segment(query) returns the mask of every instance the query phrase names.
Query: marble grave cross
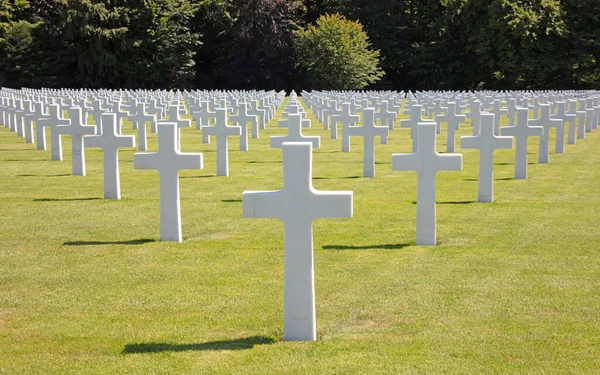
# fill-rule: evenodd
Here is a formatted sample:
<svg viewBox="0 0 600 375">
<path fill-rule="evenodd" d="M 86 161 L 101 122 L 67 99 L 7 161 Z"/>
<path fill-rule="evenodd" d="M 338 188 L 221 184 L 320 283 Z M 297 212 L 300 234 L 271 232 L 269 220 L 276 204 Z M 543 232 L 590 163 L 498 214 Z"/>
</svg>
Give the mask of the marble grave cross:
<svg viewBox="0 0 600 375">
<path fill-rule="evenodd" d="M 337 122 L 340 122 L 342 125 L 342 152 L 350 152 L 350 137 L 348 129 L 352 125 L 360 120 L 360 115 L 352 115 L 350 112 L 350 102 L 343 102 L 341 112 L 332 116 L 331 125 L 331 139 L 337 139 Z"/>
<path fill-rule="evenodd" d="M 417 126 L 419 123 L 430 122 L 434 121 L 427 119 L 422 119 L 422 105 L 410 105 L 409 116 L 411 117 L 407 120 L 401 120 L 400 127 L 403 128 L 411 128 L 412 148 L 413 153 L 417 152 L 418 142 L 418 137 Z"/>
<path fill-rule="evenodd" d="M 301 114 L 293 114 L 289 113 L 287 123 L 288 135 L 284 136 L 274 136 L 270 137 L 270 148 L 282 148 L 282 145 L 286 142 L 308 142 L 312 144 L 313 148 L 320 148 L 320 136 L 306 136 L 302 134 L 302 130 L 301 123 L 303 119 L 302 118 Z"/>
<path fill-rule="evenodd" d="M 403 171 L 415 171 L 418 175 L 416 233 L 416 245 L 436 245 L 436 174 L 440 171 L 448 170 L 455 171 L 462 171 L 462 154 L 439 154 L 436 150 L 436 123 L 419 123 L 417 127 L 418 141 L 417 152 L 410 154 L 392 154 L 392 170 Z"/>
<path fill-rule="evenodd" d="M 460 123 L 466 121 L 466 115 L 457 115 L 455 111 L 456 107 L 456 102 L 447 102 L 447 112 L 443 115 L 436 115 L 436 121 L 439 128 L 442 122 L 446 122 L 448 124 L 447 135 L 447 152 L 452 154 L 455 150 L 455 131 L 459 129 Z"/>
<path fill-rule="evenodd" d="M 134 115 L 130 115 L 129 118 L 132 122 L 134 129 L 138 129 L 138 149 L 141 151 L 147 151 L 147 134 L 146 123 L 149 122 L 151 123 L 151 131 L 156 132 L 157 121 L 156 114 L 150 114 L 146 113 L 145 107 L 145 103 L 137 103 L 136 112 Z"/>
<path fill-rule="evenodd" d="M 158 125 L 158 152 L 150 153 L 134 153 L 134 169 L 151 169 L 159 171 L 160 181 L 160 223 L 161 241 L 182 242 L 179 181 L 179 170 L 186 169 L 203 169 L 203 155 L 199 153 L 181 153 L 177 146 L 178 130 L 178 123 L 163 123 Z"/>
<path fill-rule="evenodd" d="M 348 128 L 349 136 L 359 136 L 363 137 L 364 144 L 363 151 L 363 177 L 375 177 L 375 163 L 374 140 L 376 136 L 384 137 L 389 134 L 389 126 L 376 126 L 374 122 L 374 108 L 365 108 L 362 110 L 363 122 L 363 126 L 353 126 Z"/>
<path fill-rule="evenodd" d="M 247 105 L 246 103 L 239 103 L 238 115 L 231 115 L 230 118 L 231 121 L 241 127 L 241 135 L 239 141 L 239 147 L 240 151 L 248 151 L 248 136 L 247 125 L 249 121 L 252 125 L 252 138 L 259 138 L 258 127 L 258 122 L 256 116 L 250 115 L 248 114 Z"/>
<path fill-rule="evenodd" d="M 63 135 L 70 135 L 72 142 L 72 175 L 86 176 L 86 171 L 85 160 L 84 135 L 89 135 L 96 134 L 96 126 L 87 124 L 83 118 L 82 109 L 79 107 L 68 108 L 68 110 L 70 125 L 63 125 L 57 126 L 56 133 Z"/>
<path fill-rule="evenodd" d="M 479 164 L 478 187 L 478 202 L 493 202 L 493 171 L 494 167 L 493 156 L 495 150 L 501 148 L 512 149 L 513 145 L 513 138 L 508 136 L 497 136 L 495 133 L 495 114 L 481 114 L 480 134 L 476 136 L 465 136 L 461 137 L 461 148 L 466 149 L 479 149 L 480 155 Z"/>
<path fill-rule="evenodd" d="M 203 134 L 216 136 L 217 140 L 216 150 L 217 152 L 217 176 L 229 176 L 228 159 L 228 136 L 241 136 L 241 127 L 237 126 L 231 126 L 227 124 L 227 110 L 224 108 L 215 108 L 215 125 L 203 127 Z"/>
<path fill-rule="evenodd" d="M 125 147 L 135 147 L 135 137 L 132 135 L 120 135 L 118 132 L 118 122 L 115 114 L 109 113 L 103 113 L 97 121 L 98 126 L 102 128 L 98 135 L 84 137 L 86 147 L 98 147 L 102 149 L 103 153 L 104 192 L 104 199 L 121 199 L 120 188 L 120 175 L 118 159 L 118 149 Z"/>
<path fill-rule="evenodd" d="M 351 218 L 353 211 L 352 192 L 338 191 L 318 191 L 312 185 L 312 144 L 305 142 L 287 142 L 282 145 L 283 151 L 283 188 L 278 191 L 245 191 L 242 196 L 243 204 L 243 218 L 277 218 L 283 221 L 284 229 L 284 341 L 316 341 L 316 327 L 312 221 L 319 218 Z"/>
<path fill-rule="evenodd" d="M 549 134 L 551 128 L 556 128 L 556 140 L 555 153 L 564 153 L 564 130 L 563 121 L 558 119 L 554 119 L 550 117 L 550 104 L 538 104 L 541 110 L 540 117 L 529 121 L 529 124 L 536 126 L 540 126 L 544 128 L 544 131 L 540 138 L 538 154 L 538 164 L 549 163 Z"/>
<path fill-rule="evenodd" d="M 544 132 L 544 128 L 537 126 L 529 126 L 528 113 L 530 109 L 517 107 L 516 112 L 516 121 L 515 126 L 502 127 L 501 131 L 503 135 L 513 136 L 516 140 L 515 163 L 515 179 L 527 179 L 527 152 L 528 138 L 534 136 L 541 137 Z"/>
</svg>

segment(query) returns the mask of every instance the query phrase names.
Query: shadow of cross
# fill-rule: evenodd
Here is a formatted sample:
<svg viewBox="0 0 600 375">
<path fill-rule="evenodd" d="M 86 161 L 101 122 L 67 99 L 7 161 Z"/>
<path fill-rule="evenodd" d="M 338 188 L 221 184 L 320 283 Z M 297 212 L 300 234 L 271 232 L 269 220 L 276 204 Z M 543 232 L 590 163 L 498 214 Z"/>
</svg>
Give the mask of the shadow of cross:
<svg viewBox="0 0 600 375">
<path fill-rule="evenodd" d="M 276 341 L 270 337 L 258 336 L 254 336 L 245 338 L 230 340 L 215 341 L 203 343 L 185 344 L 151 343 L 126 344 L 121 354 L 151 353 L 170 352 L 195 351 L 226 350 L 240 350 L 251 349 L 256 345 L 272 344 Z"/>
</svg>

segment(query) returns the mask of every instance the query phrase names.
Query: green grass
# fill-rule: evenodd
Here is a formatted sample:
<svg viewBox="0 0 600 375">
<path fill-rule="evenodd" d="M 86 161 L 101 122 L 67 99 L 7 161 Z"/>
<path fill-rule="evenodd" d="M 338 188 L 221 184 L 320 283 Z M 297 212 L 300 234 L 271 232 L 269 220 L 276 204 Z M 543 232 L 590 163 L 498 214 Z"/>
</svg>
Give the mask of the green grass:
<svg viewBox="0 0 600 375">
<path fill-rule="evenodd" d="M 322 136 L 322 148 L 314 150 L 313 185 L 319 190 L 350 190 L 354 192 L 354 218 L 314 221 L 315 275 L 318 342 L 311 343 L 283 342 L 283 224 L 276 219 L 242 219 L 241 196 L 243 191 L 281 188 L 281 150 L 268 148 L 269 136 L 286 133 L 272 122 L 258 140 L 249 140 L 250 152 L 237 152 L 237 139 L 230 139 L 230 178 L 215 177 L 215 143 L 202 144 L 199 130 L 182 130 L 182 151 L 204 153 L 205 169 L 180 173 L 183 244 L 159 242 L 159 189 L 157 172 L 133 170 L 133 148 L 120 151 L 122 201 L 103 200 L 102 154 L 99 149 L 86 149 L 88 177 L 70 176 L 70 138 L 63 137 L 65 162 L 50 161 L 50 152 L 39 151 L 6 129 L 0 130 L 0 374 L 147 374 L 176 373 L 271 374 L 396 373 L 421 374 L 598 374 L 600 361 L 600 129 L 566 148 L 565 155 L 550 154 L 550 165 L 529 164 L 529 181 L 513 181 L 514 150 L 496 151 L 494 204 L 477 204 L 478 151 L 464 150 L 464 171 L 438 173 L 438 247 L 415 247 L 416 173 L 391 171 L 391 153 L 409 153 L 411 145 L 406 128 L 392 131 L 388 145 L 376 145 L 376 179 L 354 178 L 362 175 L 362 138 L 352 138 L 352 153 L 341 153 L 341 140 L 332 141 L 313 117 L 313 127 L 304 133 Z M 530 142 L 530 162 L 537 162 L 537 142 Z M 445 150 L 445 130 L 438 138 L 438 151 Z M 149 134 L 149 150 L 156 150 L 156 134 Z M 470 135 L 470 126 L 463 126 L 458 135 Z M 125 133 L 134 134 L 127 124 Z"/>
</svg>

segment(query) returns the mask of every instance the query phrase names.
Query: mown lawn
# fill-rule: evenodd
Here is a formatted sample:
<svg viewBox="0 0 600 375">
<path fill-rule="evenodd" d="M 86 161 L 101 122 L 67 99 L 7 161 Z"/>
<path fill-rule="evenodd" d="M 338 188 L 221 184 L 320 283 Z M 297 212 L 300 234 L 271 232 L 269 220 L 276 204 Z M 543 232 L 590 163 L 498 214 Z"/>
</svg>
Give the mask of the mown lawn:
<svg viewBox="0 0 600 375">
<path fill-rule="evenodd" d="M 388 145 L 376 145 L 376 179 L 362 179 L 362 138 L 352 138 L 352 153 L 341 153 L 341 140 L 332 140 L 313 117 L 313 127 L 304 133 L 322 136 L 322 148 L 314 150 L 313 185 L 320 190 L 350 190 L 354 192 L 354 218 L 319 220 L 314 223 L 315 273 L 318 342 L 283 342 L 283 224 L 275 219 L 242 219 L 242 191 L 280 189 L 282 181 L 281 150 L 269 148 L 269 136 L 287 132 L 271 122 L 258 140 L 251 138 L 248 152 L 237 151 L 237 139 L 230 139 L 230 177 L 215 177 L 215 142 L 202 145 L 200 130 L 182 130 L 182 151 L 204 153 L 205 169 L 180 173 L 183 244 L 159 242 L 159 189 L 157 172 L 133 170 L 133 149 L 120 150 L 122 201 L 103 200 L 102 154 L 99 149 L 86 149 L 88 177 L 71 176 L 70 139 L 63 136 L 64 162 L 50 161 L 50 151 L 39 151 L 2 127 L 0 141 L 0 372 L 10 374 L 160 374 L 164 373 L 293 374 L 407 373 L 412 374 L 588 374 L 600 372 L 600 130 L 595 131 L 560 155 L 550 154 L 550 164 L 537 165 L 537 141 L 530 142 L 529 181 L 513 181 L 514 150 L 496 151 L 494 204 L 477 204 L 478 151 L 464 150 L 464 171 L 438 173 L 438 247 L 415 246 L 416 173 L 391 171 L 391 154 L 410 152 L 411 144 L 406 128 L 392 131 Z M 438 138 L 438 151 L 445 150 L 445 130 Z M 156 150 L 156 134 L 149 134 L 149 150 Z M 471 128 L 464 125 L 458 134 L 470 136 Z M 126 123 L 124 133 L 136 134 Z"/>
</svg>

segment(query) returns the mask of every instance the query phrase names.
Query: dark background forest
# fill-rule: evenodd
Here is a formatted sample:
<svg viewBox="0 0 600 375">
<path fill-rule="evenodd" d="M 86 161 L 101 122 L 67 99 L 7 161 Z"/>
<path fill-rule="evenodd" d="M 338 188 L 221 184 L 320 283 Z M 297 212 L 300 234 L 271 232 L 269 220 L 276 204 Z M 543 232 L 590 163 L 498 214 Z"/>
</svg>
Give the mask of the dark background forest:
<svg viewBox="0 0 600 375">
<path fill-rule="evenodd" d="M 0 0 L 0 85 L 9 87 L 124 88 L 170 89 L 175 88 L 228 89 L 321 89 L 317 83 L 310 83 L 295 62 L 298 58 L 292 42 L 296 30 L 315 23 L 321 15 L 338 13 L 350 20 L 360 22 L 368 35 L 372 48 L 380 51 L 379 64 L 385 75 L 370 89 L 416 90 L 511 89 L 578 89 L 595 87 L 600 80 L 600 69 L 597 62 L 600 57 L 600 5 L 598 0 L 309 0 L 301 1 L 257 0 Z"/>
</svg>

